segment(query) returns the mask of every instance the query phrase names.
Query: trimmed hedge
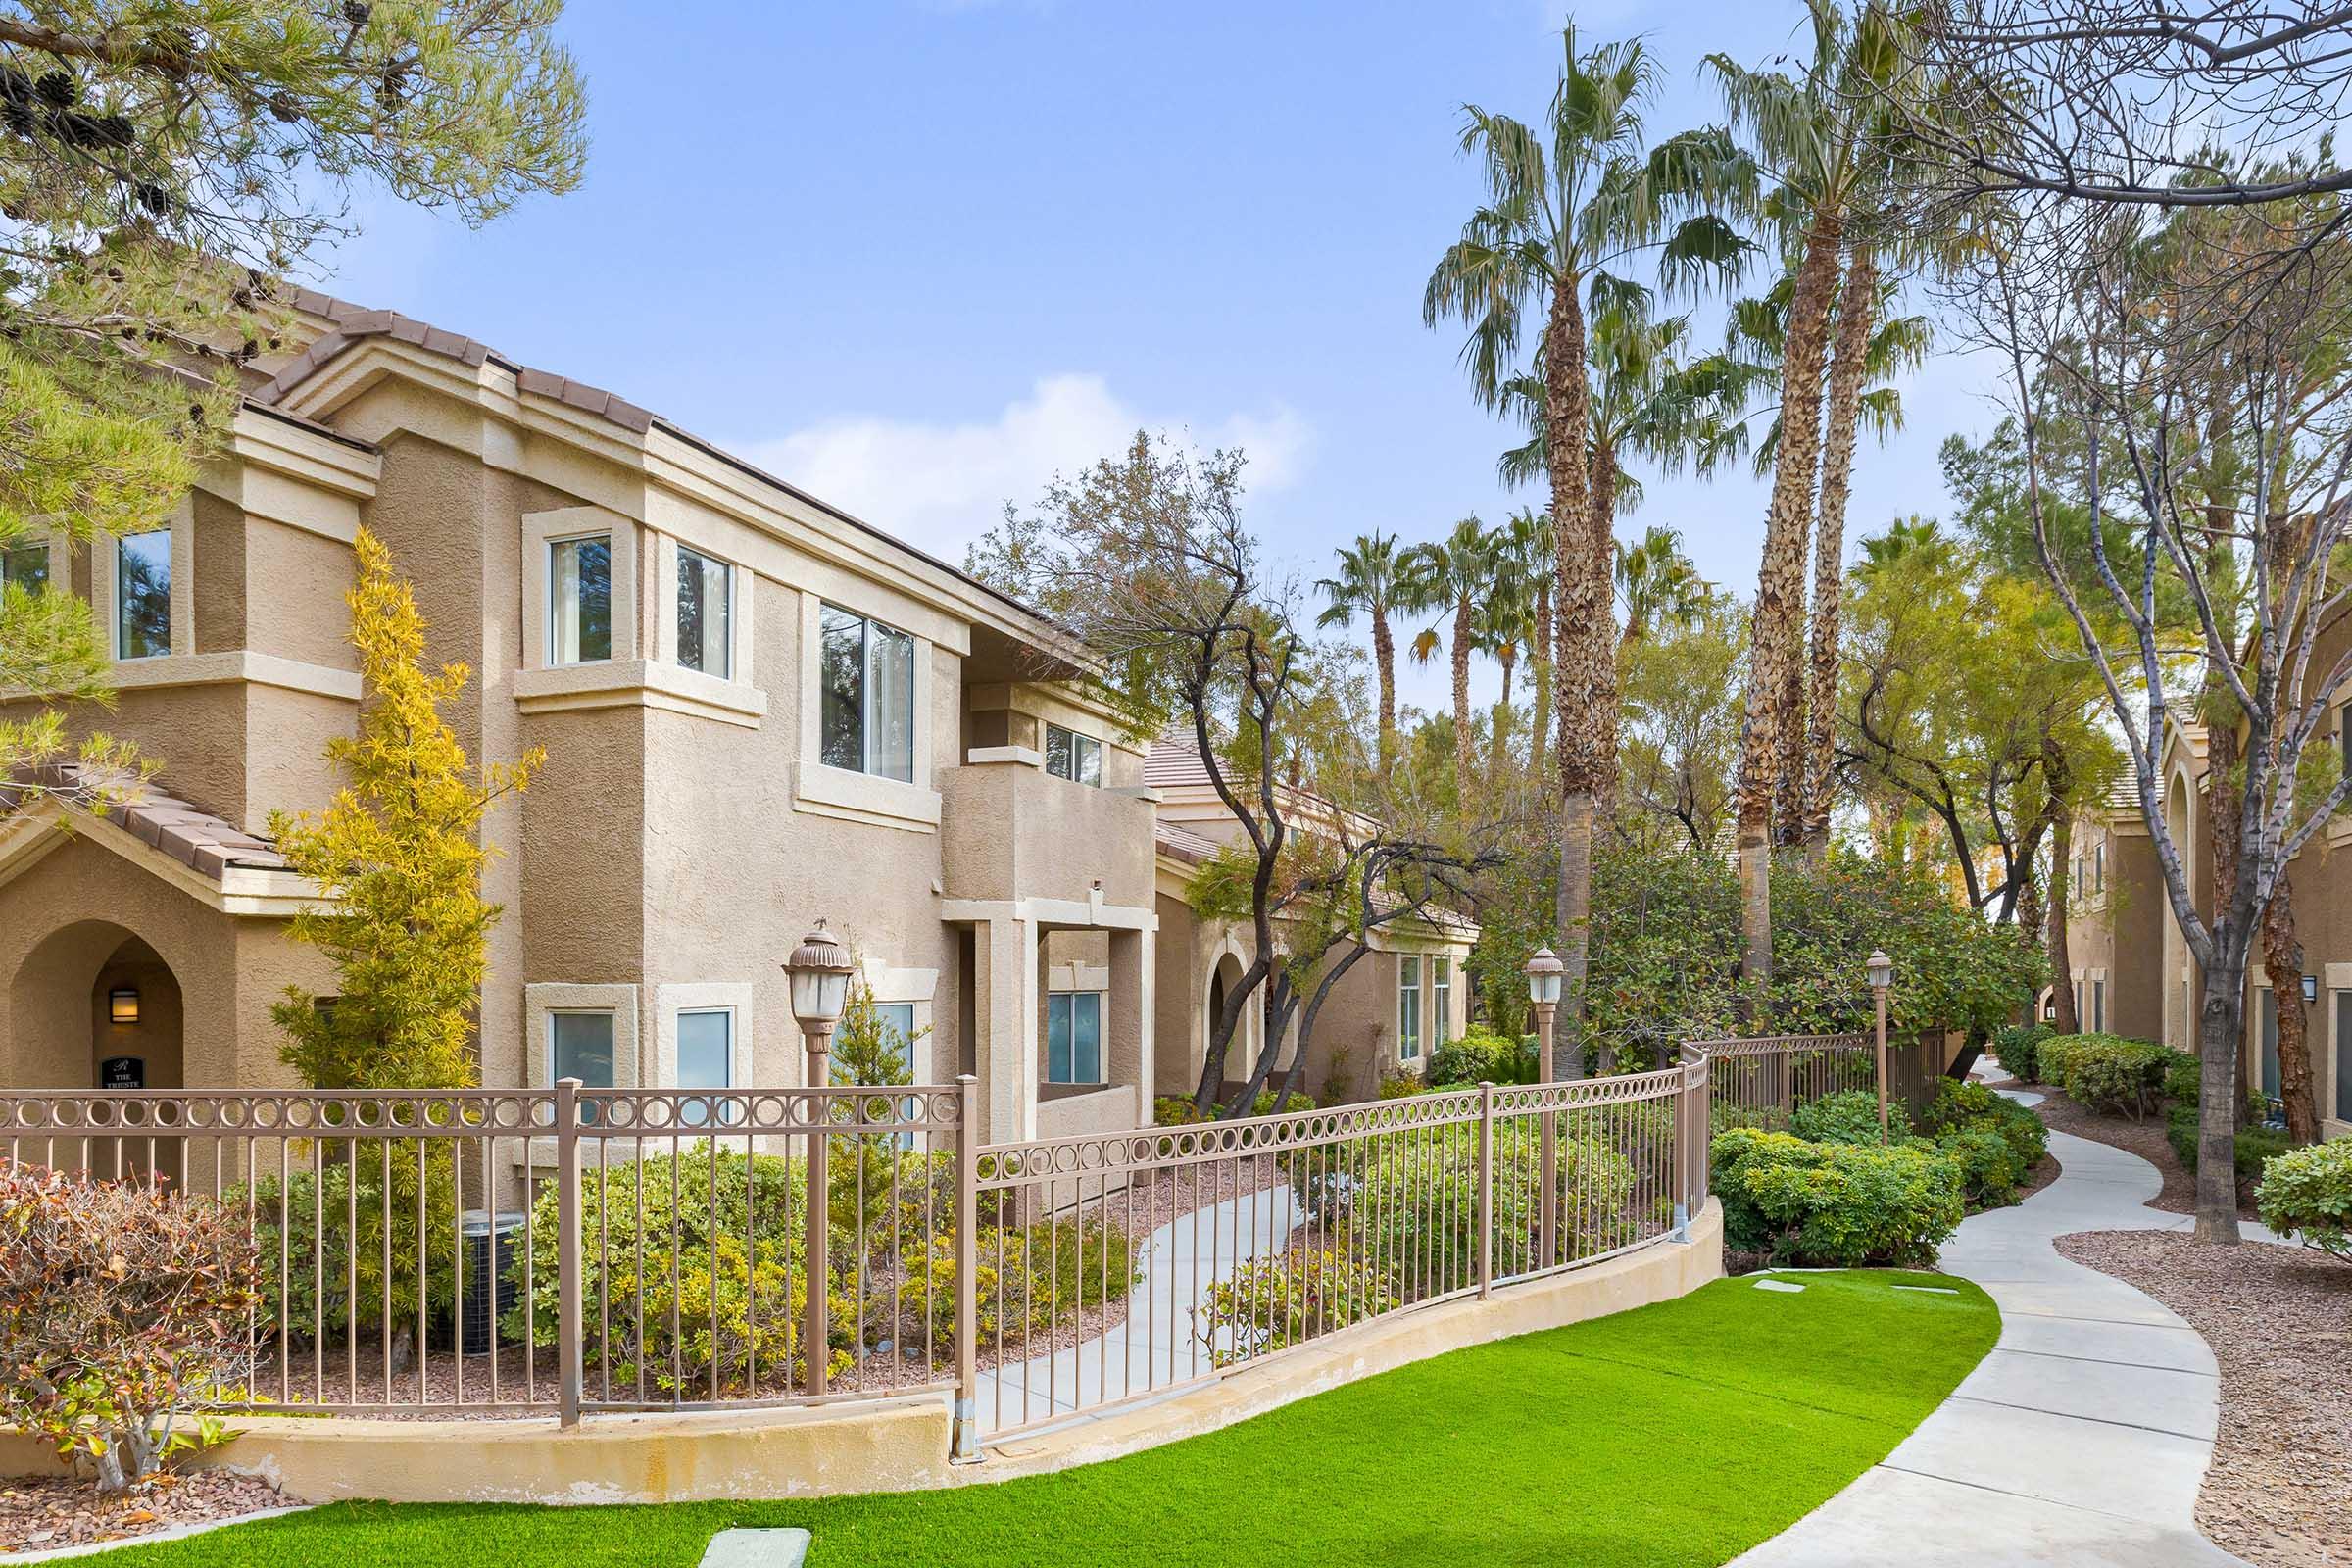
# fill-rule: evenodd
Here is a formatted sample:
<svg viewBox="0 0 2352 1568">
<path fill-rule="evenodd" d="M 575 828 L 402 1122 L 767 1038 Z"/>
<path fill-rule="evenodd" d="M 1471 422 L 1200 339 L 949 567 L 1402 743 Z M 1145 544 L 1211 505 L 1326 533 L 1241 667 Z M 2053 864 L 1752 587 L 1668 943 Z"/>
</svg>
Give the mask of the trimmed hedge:
<svg viewBox="0 0 2352 1568">
<path fill-rule="evenodd" d="M 2016 1080 L 2026 1083 L 2039 1082 L 2039 1049 L 2042 1043 L 2056 1036 L 2056 1031 L 2050 1024 L 2037 1022 L 2030 1025 L 2011 1025 L 1995 1031 L 1990 1040 L 1990 1053 Z"/>
<path fill-rule="evenodd" d="M 2297 1235 L 2304 1245 L 2352 1265 L 2352 1139 L 2340 1139 L 2271 1156 L 2264 1164 L 2257 1196 L 2257 1211 L 2263 1223 L 2278 1235 Z"/>
<path fill-rule="evenodd" d="M 1913 1267 L 1933 1264 L 1941 1243 L 1956 1230 L 1965 1212 L 1962 1171 L 1957 1160 L 1919 1147 L 1809 1142 L 1790 1134 L 1734 1127 L 1712 1142 L 1713 1188 L 1724 1204 L 1727 1246 L 1763 1254 L 1774 1264 L 1840 1266 L 1885 1265 Z"/>
<path fill-rule="evenodd" d="M 2269 1160 L 2292 1150 L 2291 1142 L 2282 1130 L 2256 1125 L 2241 1127 L 2235 1134 L 2234 1176 L 2242 1189 L 2260 1179 Z M 2194 1174 L 2198 1157 L 2198 1108 L 2194 1098 L 2173 1102 L 2167 1112 L 2167 1138 L 2181 1167 Z"/>
<path fill-rule="evenodd" d="M 2128 1114 L 2139 1120 L 2162 1105 L 2182 1060 L 2194 1071 L 2194 1058 L 2160 1045 L 2104 1034 L 2054 1036 L 2036 1047 L 2036 1065 L 2042 1082 L 2056 1085 L 2088 1109 L 2107 1114 Z"/>
<path fill-rule="evenodd" d="M 1482 1082 L 1517 1085 L 1540 1081 L 1536 1037 L 1509 1037 L 1476 1030 L 1438 1046 L 1430 1056 L 1426 1079 L 1431 1086 L 1474 1086 Z"/>
</svg>

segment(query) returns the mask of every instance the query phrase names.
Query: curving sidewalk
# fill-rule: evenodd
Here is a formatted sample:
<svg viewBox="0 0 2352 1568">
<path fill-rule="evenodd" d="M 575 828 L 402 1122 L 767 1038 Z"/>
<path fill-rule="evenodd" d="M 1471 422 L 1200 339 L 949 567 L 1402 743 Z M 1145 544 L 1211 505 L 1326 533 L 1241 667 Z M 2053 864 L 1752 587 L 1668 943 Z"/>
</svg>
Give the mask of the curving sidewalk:
<svg viewBox="0 0 2352 1568">
<path fill-rule="evenodd" d="M 2112 1146 L 2053 1132 L 2048 1146 L 2062 1166 L 2059 1180 L 2017 1206 L 1971 1216 L 1942 1251 L 1940 1268 L 1983 1285 L 2002 1310 L 2002 1331 L 1995 1348 L 1936 1411 L 1877 1466 L 1783 1534 L 1736 1560 L 1739 1565 L 2069 1565 L 2111 1564 L 2121 1568 L 2212 1568 L 2242 1563 L 2198 1535 L 2192 1514 L 2217 1429 L 2219 1383 L 2216 1362 L 2201 1337 L 2176 1314 L 2129 1285 L 2063 1258 L 2051 1244 L 2059 1236 L 2089 1230 L 2186 1229 L 2192 1220 L 2145 1206 L 2162 1186 L 2153 1165 Z M 2003 1091 L 2028 1105 L 2039 1096 Z"/>
</svg>

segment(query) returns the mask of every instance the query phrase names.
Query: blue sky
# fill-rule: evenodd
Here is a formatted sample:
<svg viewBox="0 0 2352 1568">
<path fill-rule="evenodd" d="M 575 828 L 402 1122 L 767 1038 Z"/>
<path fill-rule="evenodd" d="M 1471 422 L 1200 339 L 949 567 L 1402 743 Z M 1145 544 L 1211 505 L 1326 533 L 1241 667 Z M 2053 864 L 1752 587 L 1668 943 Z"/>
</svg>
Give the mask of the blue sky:
<svg viewBox="0 0 2352 1568">
<path fill-rule="evenodd" d="M 1478 195 L 1476 172 L 1455 151 L 1461 103 L 1540 116 L 1558 69 L 1561 9 L 1519 0 L 1421 4 L 1140 4 L 1096 0 L 901 0 L 740 6 L 674 0 L 660 9 L 573 0 L 562 26 L 589 77 L 592 150 L 581 190 L 528 205 L 480 232 L 368 200 L 354 210 L 367 234 L 334 259 L 332 290 L 482 338 L 522 361 L 616 390 L 950 560 L 1012 499 L 1027 503 L 1054 470 L 1082 467 L 1141 423 L 1251 453 L 1250 517 L 1275 555 L 1311 579 L 1335 545 L 1372 528 L 1430 538 L 1472 511 L 1492 521 L 1542 496 L 1501 491 L 1493 460 L 1513 435 L 1471 402 L 1455 361 L 1459 332 L 1420 325 L 1422 283 Z M 1648 121 L 1657 136 L 1717 117 L 1699 63 L 1709 49 L 1758 64 L 1791 45 L 1802 23 L 1798 0 L 1585 7 L 1577 15 L 1587 37 L 1644 34 L 1666 78 Z M 1908 431 L 1858 464 L 1850 532 L 1944 505 L 1934 450 L 1945 432 L 1987 426 L 1986 367 L 1946 357 L 1907 384 Z M 1679 526 L 1704 574 L 1744 591 L 1753 583 L 1765 496 L 1747 480 L 1659 483 L 1620 530 Z M 1408 698 L 1443 701 L 1442 675 L 1409 677 Z M 1700 335 L 1717 335 L 1713 309 L 1699 305 Z"/>
</svg>

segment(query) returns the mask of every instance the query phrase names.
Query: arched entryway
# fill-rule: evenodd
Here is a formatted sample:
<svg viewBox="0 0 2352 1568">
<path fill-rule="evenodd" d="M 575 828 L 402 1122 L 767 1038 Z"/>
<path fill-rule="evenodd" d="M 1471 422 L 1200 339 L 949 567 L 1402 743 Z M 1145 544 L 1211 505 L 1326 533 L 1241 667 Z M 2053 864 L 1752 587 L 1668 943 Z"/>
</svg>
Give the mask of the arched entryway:
<svg viewBox="0 0 2352 1568">
<path fill-rule="evenodd" d="M 93 920 L 67 925 L 32 947 L 12 980 L 8 999 L 13 1046 L 8 1078 L 19 1089 L 176 1089 L 184 1086 L 183 995 L 172 968 L 149 943 L 121 925 Z"/>
</svg>

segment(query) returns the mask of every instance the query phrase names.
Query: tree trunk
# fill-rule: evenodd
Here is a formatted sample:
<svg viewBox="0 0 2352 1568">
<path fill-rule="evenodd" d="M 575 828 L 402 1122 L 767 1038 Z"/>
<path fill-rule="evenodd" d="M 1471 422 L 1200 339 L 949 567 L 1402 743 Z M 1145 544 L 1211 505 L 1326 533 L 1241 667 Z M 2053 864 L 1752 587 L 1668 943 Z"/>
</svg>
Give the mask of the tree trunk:
<svg viewBox="0 0 2352 1568">
<path fill-rule="evenodd" d="M 1511 696 L 1516 658 L 1508 644 L 1496 652 L 1501 668 L 1501 692 L 1492 713 L 1488 774 L 1490 790 L 1500 785 L 1506 760 Z"/>
<path fill-rule="evenodd" d="M 1385 775 L 1393 764 L 1396 735 L 1394 643 L 1386 607 L 1376 603 L 1371 607 L 1371 622 L 1379 699 L 1378 758 L 1381 771 Z"/>
<path fill-rule="evenodd" d="M 2056 1002 L 2055 1027 L 2061 1035 L 2081 1032 L 2074 998 L 2068 931 L 2069 907 L 2072 885 L 2071 814 L 2061 809 L 2051 826 L 2053 874 L 2048 905 L 2046 938 Z"/>
<path fill-rule="evenodd" d="M 1591 549 L 1601 588 L 1597 613 L 1589 624 L 1585 653 L 1591 684 L 1588 700 L 1595 732 L 1594 739 L 1596 813 L 1612 808 L 1617 781 L 1617 743 L 1621 717 L 1617 668 L 1618 641 L 1610 580 L 1615 552 L 1613 521 L 1620 473 L 1613 445 L 1597 443 L 1592 453 Z"/>
<path fill-rule="evenodd" d="M 1572 275 L 1555 279 L 1544 340 L 1547 457 L 1556 561 L 1558 654 L 1553 672 L 1556 718 L 1556 764 L 1560 782 L 1559 869 L 1555 892 L 1555 948 L 1564 964 L 1561 1033 L 1569 1041 L 1581 1041 L 1588 957 L 1593 798 L 1603 770 L 1598 758 L 1598 725 L 1588 705 L 1593 684 L 1585 664 L 1594 621 L 1612 624 L 1609 558 L 1592 552 L 1587 449 L 1590 413 L 1586 330 L 1579 295 L 1581 279 Z"/>
<path fill-rule="evenodd" d="M 2237 1054 L 2243 1029 L 2245 959 L 2241 952 L 2222 956 L 2204 974 L 2205 994 L 2200 1022 L 2200 1093 L 2194 1238 L 2198 1243 L 2234 1244 L 2240 1240 L 2235 1174 L 2235 1137 L 2238 1110 L 2243 1098 L 2239 1090 Z"/>
<path fill-rule="evenodd" d="M 2318 1142 L 2320 1134 L 2306 1009 L 2301 987 L 2304 956 L 2297 937 L 2289 872 L 2281 869 L 2263 927 L 2265 968 L 2275 999 L 2279 1084 L 2289 1137 L 2298 1143 Z"/>
<path fill-rule="evenodd" d="M 1553 671 L 1557 665 L 1552 608 L 1552 584 L 1547 580 L 1537 587 L 1535 644 L 1531 672 L 1533 710 L 1531 726 L 1531 777 L 1540 781 L 1545 777 L 1552 708 Z"/>
<path fill-rule="evenodd" d="M 1830 826 L 1838 689 L 1843 537 L 1866 359 L 1878 296 L 1878 273 L 1868 245 L 1857 244 L 1851 253 L 1838 309 L 1837 341 L 1828 383 L 1827 434 L 1822 463 L 1810 635 L 1808 718 L 1801 784 L 1801 841 L 1808 857 L 1817 866 L 1826 857 Z"/>
<path fill-rule="evenodd" d="M 1457 606 L 1452 632 L 1451 661 L 1455 750 L 1454 764 L 1457 820 L 1467 824 L 1471 812 L 1472 740 L 1469 688 L 1473 607 L 1466 600 Z"/>
<path fill-rule="evenodd" d="M 1771 973 L 1771 819 L 1789 669 L 1798 644 L 1803 550 L 1810 517 L 1818 448 L 1825 324 L 1837 271 L 1841 222 L 1836 211 L 1823 211 L 1813 220 L 1791 296 L 1783 369 L 1781 435 L 1757 594 L 1751 616 L 1750 658 L 1740 750 L 1737 831 L 1743 913 L 1745 1004 L 1750 1028 L 1762 1027 Z"/>
</svg>

